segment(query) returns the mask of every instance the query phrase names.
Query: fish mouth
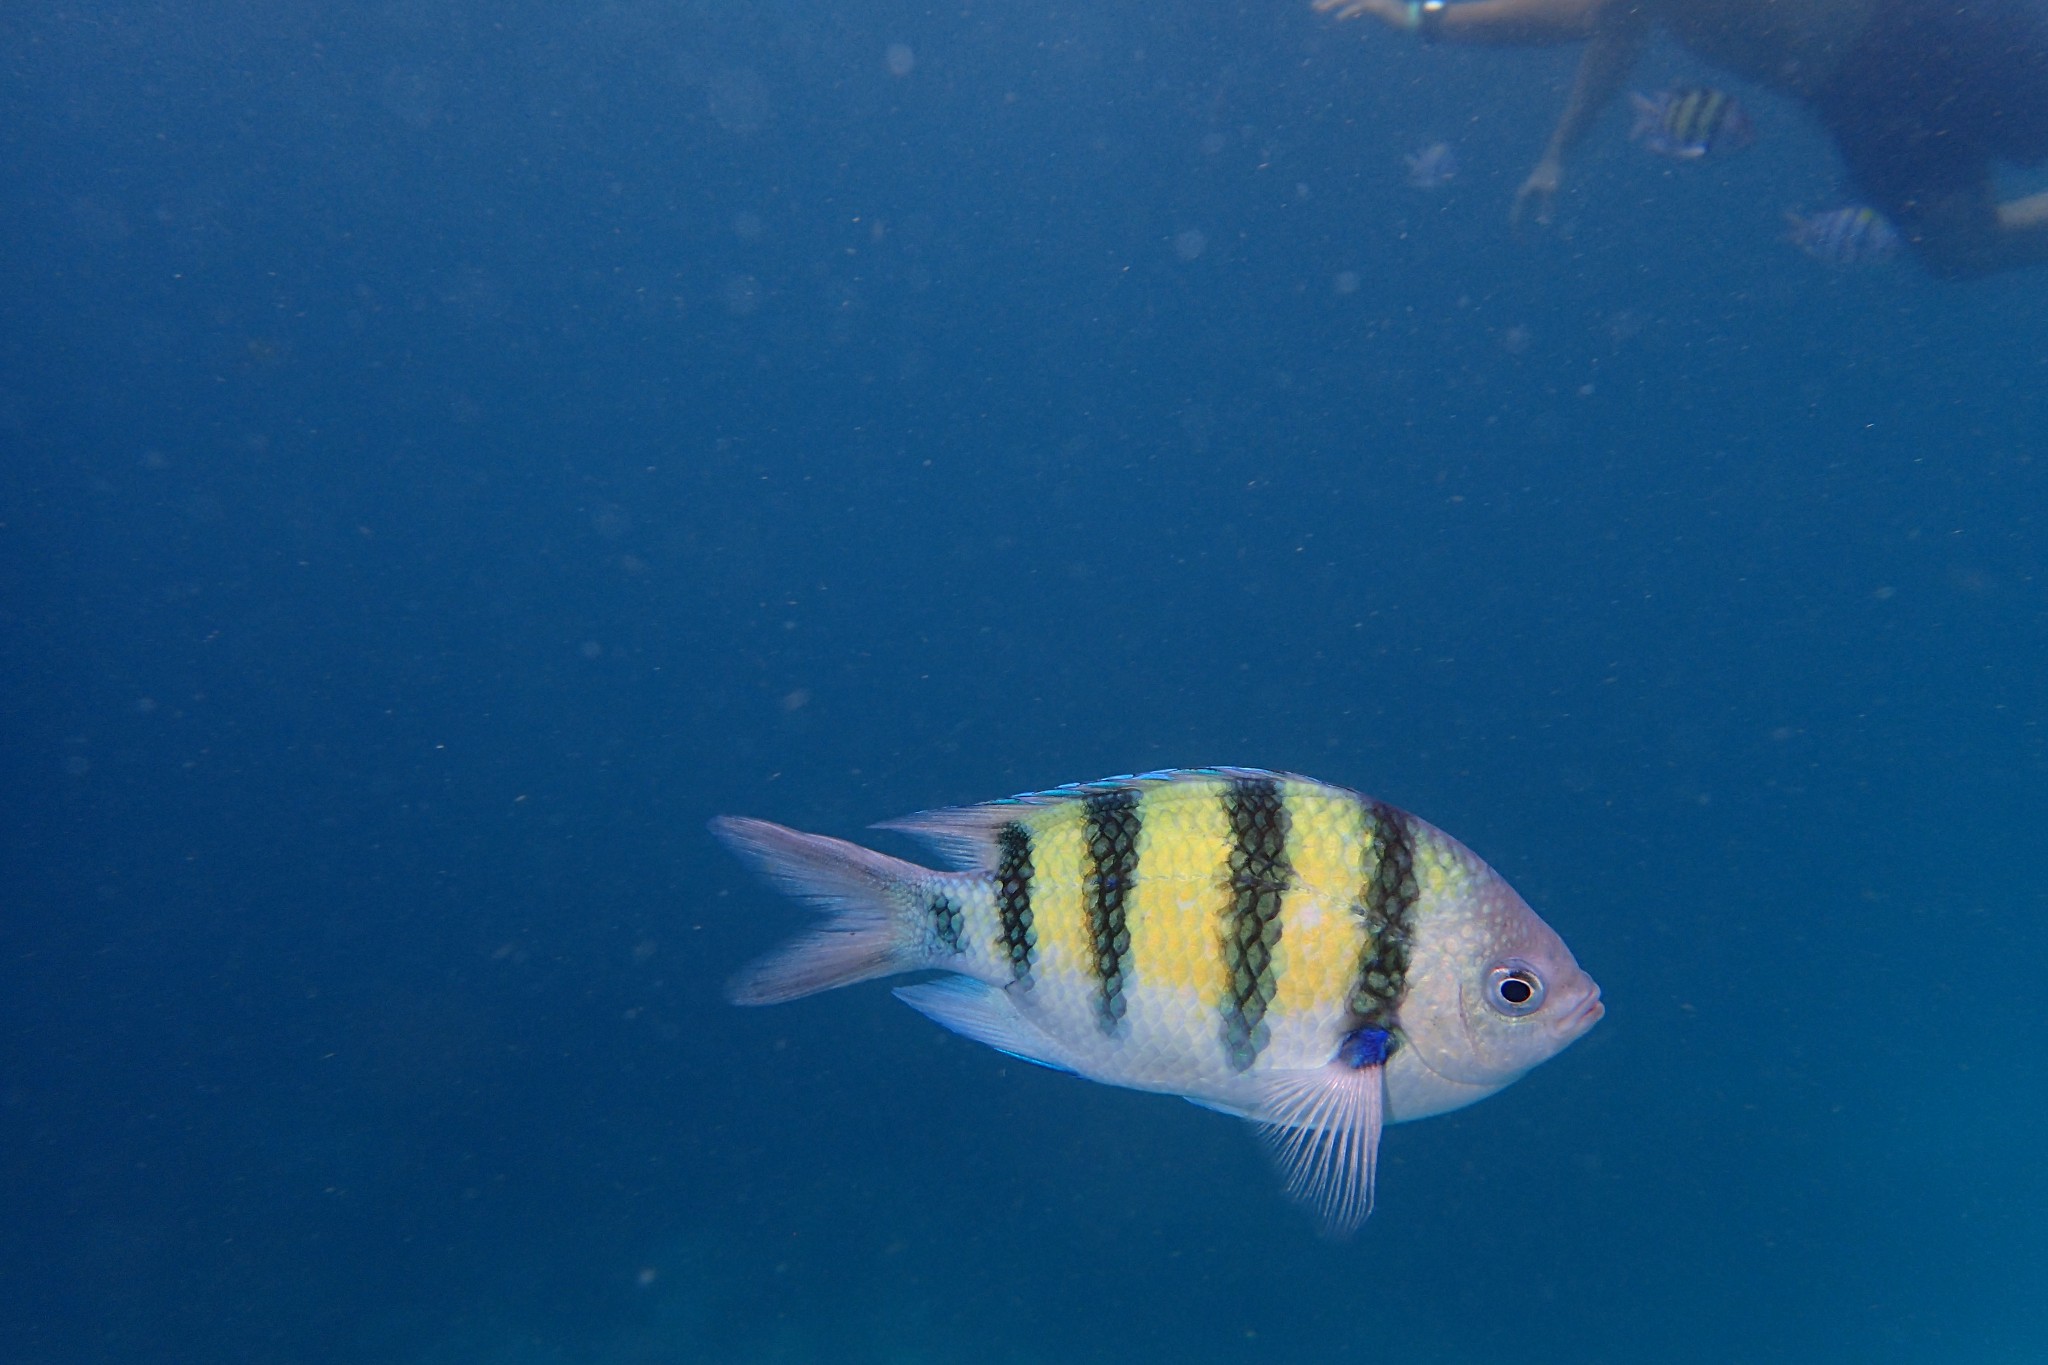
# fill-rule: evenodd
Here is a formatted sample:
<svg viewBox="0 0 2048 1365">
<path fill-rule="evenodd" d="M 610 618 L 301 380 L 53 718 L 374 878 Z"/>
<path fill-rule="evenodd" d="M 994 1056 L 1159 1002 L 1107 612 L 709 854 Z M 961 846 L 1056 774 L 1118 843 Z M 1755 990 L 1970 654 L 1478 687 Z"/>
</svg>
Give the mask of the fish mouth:
<svg viewBox="0 0 2048 1365">
<path fill-rule="evenodd" d="M 1583 1034 L 1604 1016 L 1605 1009 L 1599 988 L 1595 985 L 1582 1001 L 1560 1020 L 1560 1030 L 1569 1037 L 1575 1038 Z"/>
</svg>

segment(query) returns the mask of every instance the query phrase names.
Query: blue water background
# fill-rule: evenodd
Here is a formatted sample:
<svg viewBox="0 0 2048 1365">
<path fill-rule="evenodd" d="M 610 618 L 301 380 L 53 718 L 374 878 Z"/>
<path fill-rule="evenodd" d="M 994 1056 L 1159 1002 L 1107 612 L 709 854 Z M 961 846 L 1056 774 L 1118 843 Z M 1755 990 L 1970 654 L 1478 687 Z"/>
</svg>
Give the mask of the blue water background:
<svg viewBox="0 0 2048 1365">
<path fill-rule="evenodd" d="M 1686 168 L 1644 156 L 1611 113 L 1576 167 L 1555 231 L 1514 236 L 1505 210 L 1559 106 L 1575 53 L 1436 51 L 1318 20 L 1299 5 L 536 4 L 26 3 L 0 13 L 0 413 L 5 747 L 0 1355 L 13 1362 L 1386 1362 L 2033 1362 L 2048 1329 L 2041 1030 L 2048 942 L 2048 569 L 2043 553 L 2047 274 L 1944 286 L 1912 269 L 1830 274 L 1782 242 L 1783 211 L 1844 202 L 1830 150 L 1794 109 L 1751 90 L 1759 147 Z M 842 835 L 907 811 L 1158 765 L 1284 766 L 1372 791 L 1459 834 L 1536 903 L 1605 987 L 1610 1017 L 1580 1044 L 1481 1106 L 1388 1132 L 1377 1213 L 1351 1243 L 1321 1241 L 1234 1120 L 1034 1069 L 944 1034 L 871 986 L 762 1012 L 722 1004 L 725 974 L 802 922 L 713 845 L 703 821 L 733 811 Z M 1444 139 L 1463 170 L 1435 195 L 1407 186 L 1403 155 Z M 1665 47 L 1636 83 L 1705 73 Z"/>
</svg>

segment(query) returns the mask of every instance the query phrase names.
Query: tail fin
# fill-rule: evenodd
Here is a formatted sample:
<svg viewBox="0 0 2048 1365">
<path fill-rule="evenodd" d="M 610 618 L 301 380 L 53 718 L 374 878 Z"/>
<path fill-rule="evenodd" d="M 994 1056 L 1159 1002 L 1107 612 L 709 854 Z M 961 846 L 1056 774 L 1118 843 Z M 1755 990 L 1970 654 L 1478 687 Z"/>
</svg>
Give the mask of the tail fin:
<svg viewBox="0 0 2048 1365">
<path fill-rule="evenodd" d="M 834 838 L 804 833 L 761 820 L 720 816 L 711 822 L 711 831 L 778 889 L 811 903 L 829 917 L 824 925 L 780 947 L 743 970 L 728 985 L 729 999 L 742 1006 L 781 1003 L 852 983 L 914 969 L 923 964 L 924 949 L 917 913 L 923 902 L 922 881 L 932 875 L 927 869 Z"/>
<path fill-rule="evenodd" d="M 1634 118 L 1629 140 L 1636 142 L 1646 142 L 1661 131 L 1665 105 L 1657 100 L 1644 95 L 1640 92 L 1632 91 L 1630 97 Z"/>
</svg>

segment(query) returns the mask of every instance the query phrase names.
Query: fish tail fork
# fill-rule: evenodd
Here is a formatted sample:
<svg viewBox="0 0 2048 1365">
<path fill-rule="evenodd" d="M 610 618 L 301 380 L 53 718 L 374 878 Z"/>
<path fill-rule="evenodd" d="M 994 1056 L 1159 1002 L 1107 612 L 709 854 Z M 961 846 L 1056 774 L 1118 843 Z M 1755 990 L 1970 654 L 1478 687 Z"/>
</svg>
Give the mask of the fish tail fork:
<svg viewBox="0 0 2048 1365">
<path fill-rule="evenodd" d="M 1630 135 L 1632 141 L 1645 142 L 1661 132 L 1664 109 L 1662 104 L 1638 92 L 1631 92 L 1631 103 L 1634 119 Z"/>
<path fill-rule="evenodd" d="M 927 964 L 928 948 L 922 925 L 928 897 L 925 887 L 934 875 L 928 869 L 843 841 L 749 818 L 719 817 L 710 822 L 713 833 L 774 886 L 825 913 L 826 922 L 753 963 L 728 982 L 728 997 L 738 1005 L 764 1005 L 788 1001 L 861 981 L 908 971 Z"/>
</svg>

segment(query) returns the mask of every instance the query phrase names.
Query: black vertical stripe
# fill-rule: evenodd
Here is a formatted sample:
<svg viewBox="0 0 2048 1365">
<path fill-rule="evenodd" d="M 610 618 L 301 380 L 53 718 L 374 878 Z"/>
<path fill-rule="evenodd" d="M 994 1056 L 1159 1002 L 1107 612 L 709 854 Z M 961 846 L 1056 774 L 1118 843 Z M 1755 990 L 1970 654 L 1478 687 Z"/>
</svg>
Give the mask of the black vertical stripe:
<svg viewBox="0 0 2048 1365">
<path fill-rule="evenodd" d="M 1361 1026 L 1390 1033 L 1389 1050 L 1398 1045 L 1398 1011 L 1405 993 L 1414 913 L 1420 892 L 1414 869 L 1414 831 L 1410 816 L 1394 807 L 1367 800 L 1362 815 L 1375 852 L 1359 904 L 1365 937 L 1349 1008 Z"/>
<path fill-rule="evenodd" d="M 933 893 L 928 906 L 929 930 L 932 941 L 941 952 L 957 956 L 964 951 L 963 935 L 965 919 L 961 907 L 947 893 Z"/>
<path fill-rule="evenodd" d="M 1734 118 L 1732 97 L 1720 90 L 1706 87 L 1682 87 L 1671 92 L 1663 119 L 1663 127 L 1677 149 L 1714 150 L 1722 145 L 1724 129 Z"/>
<path fill-rule="evenodd" d="M 1282 937 L 1281 908 L 1292 873 L 1286 854 L 1289 818 L 1276 780 L 1261 778 L 1233 778 L 1222 797 L 1230 827 L 1229 882 L 1232 897 L 1221 928 L 1223 959 L 1230 975 L 1229 990 L 1222 1007 L 1222 1041 L 1230 1066 L 1239 1072 L 1250 1067 L 1269 1039 L 1264 1016 L 1278 985 L 1272 970 L 1273 951 Z"/>
<path fill-rule="evenodd" d="M 1033 871 L 1031 837 L 1023 826 L 1013 822 L 1002 827 L 997 834 L 999 857 L 996 873 L 996 900 L 999 919 L 999 946 L 1010 962 L 1013 981 L 1027 989 L 1031 986 L 1037 938 L 1033 925 L 1031 886 Z"/>
<path fill-rule="evenodd" d="M 1098 1021 L 1105 1032 L 1113 1032 L 1128 1010 L 1124 992 L 1130 976 L 1130 937 L 1126 924 L 1126 901 L 1136 873 L 1138 836 L 1141 827 L 1140 792 L 1120 789 L 1089 797 L 1084 804 L 1088 866 L 1084 892 L 1092 953 L 1090 966 L 1096 981 L 1096 1005 Z"/>
<path fill-rule="evenodd" d="M 1670 129 L 1680 147 L 1689 146 L 1701 133 L 1701 115 L 1703 101 L 1703 91 L 1696 89 L 1686 89 L 1681 92 L 1672 110 Z"/>
</svg>

